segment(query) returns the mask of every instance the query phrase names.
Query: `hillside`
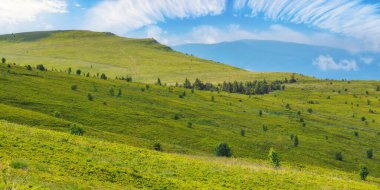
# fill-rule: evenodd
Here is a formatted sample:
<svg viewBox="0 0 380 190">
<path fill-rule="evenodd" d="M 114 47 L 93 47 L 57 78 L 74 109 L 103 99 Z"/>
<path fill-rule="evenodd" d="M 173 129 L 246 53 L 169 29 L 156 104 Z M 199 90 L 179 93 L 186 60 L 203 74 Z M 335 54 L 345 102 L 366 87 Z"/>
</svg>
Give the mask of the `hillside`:
<svg viewBox="0 0 380 190">
<path fill-rule="evenodd" d="M 380 76 L 378 72 L 380 69 L 380 58 L 379 53 L 373 52 L 360 52 L 356 53 L 341 49 L 319 46 L 276 41 L 256 40 L 241 40 L 239 41 L 226 42 L 215 44 L 186 44 L 173 47 L 175 50 L 206 59 L 210 59 L 238 67 L 261 72 L 291 72 L 302 73 L 306 75 L 313 76 L 320 78 L 360 80 L 380 80 Z M 327 69 L 321 69 L 321 66 L 325 67 Z"/>
<path fill-rule="evenodd" d="M 267 160 L 268 151 L 271 146 L 277 150 L 283 162 L 297 168 L 319 167 L 323 170 L 337 170 L 344 171 L 356 176 L 359 164 L 366 164 L 370 170 L 370 176 L 378 178 L 380 174 L 380 162 L 378 154 L 380 145 L 380 114 L 380 91 L 375 90 L 380 83 L 375 81 L 340 81 L 300 80 L 295 83 L 287 83 L 284 91 L 275 91 L 265 95 L 246 95 L 222 92 L 216 92 L 184 89 L 179 87 L 152 85 L 108 79 L 104 80 L 60 72 L 40 71 L 33 67 L 31 71 L 26 68 L 12 65 L 0 64 L 0 119 L 15 123 L 62 132 L 68 134 L 73 123 L 80 126 L 86 131 L 84 137 L 99 141 L 119 144 L 123 146 L 129 146 L 152 149 L 153 144 L 159 142 L 165 152 L 212 157 L 216 145 L 223 142 L 228 143 L 232 148 L 234 157 L 238 159 L 257 160 Z M 367 159 L 366 151 L 373 149 L 373 159 Z M 343 162 L 335 159 L 337 151 L 343 154 Z M 299 143 L 296 148 L 291 137 L 297 135 Z M 93 98 L 91 102 L 88 97 L 89 93 Z M 111 95 L 111 88 L 116 92 Z M 121 96 L 117 95 L 120 88 Z M 75 84 L 77 89 L 72 89 Z M 186 95 L 181 97 L 184 91 Z"/>
<path fill-rule="evenodd" d="M 135 39 L 120 37 L 110 33 L 103 33 L 87 31 L 50 31 L 46 32 L 35 32 L 4 35 L 0 35 L 0 56 L 7 58 L 9 63 L 15 63 L 21 65 L 30 65 L 35 66 L 42 63 L 50 69 L 66 71 L 71 67 L 73 70 L 80 69 L 85 73 L 89 73 L 93 75 L 104 73 L 108 76 L 113 78 L 117 76 L 132 76 L 135 81 L 150 83 L 155 83 L 158 77 L 165 83 L 169 83 L 182 82 L 186 77 L 192 79 L 199 78 L 205 81 L 212 82 L 234 81 L 232 80 L 245 81 L 261 78 L 272 79 L 283 79 L 286 75 L 289 79 L 290 73 L 255 73 L 234 67 L 198 58 L 173 51 L 171 48 L 160 44 L 153 39 Z"/>
<path fill-rule="evenodd" d="M 5 189 L 11 188 L 20 189 L 121 189 L 139 188 L 160 189 L 185 189 L 189 188 L 212 189 L 266 189 L 270 188 L 283 189 L 295 189 L 304 188 L 306 183 L 309 189 L 378 189 L 374 178 L 370 178 L 368 182 L 358 181 L 353 174 L 338 171 L 307 167 L 307 171 L 303 168 L 293 168 L 285 166 L 281 169 L 276 170 L 263 163 L 253 163 L 236 159 L 222 159 L 206 157 L 195 157 L 163 153 L 137 148 L 122 144 L 105 142 L 85 137 L 80 137 L 67 134 L 12 124 L 0 120 L 0 143 L 2 151 L 0 153 L 0 188 Z"/>
</svg>

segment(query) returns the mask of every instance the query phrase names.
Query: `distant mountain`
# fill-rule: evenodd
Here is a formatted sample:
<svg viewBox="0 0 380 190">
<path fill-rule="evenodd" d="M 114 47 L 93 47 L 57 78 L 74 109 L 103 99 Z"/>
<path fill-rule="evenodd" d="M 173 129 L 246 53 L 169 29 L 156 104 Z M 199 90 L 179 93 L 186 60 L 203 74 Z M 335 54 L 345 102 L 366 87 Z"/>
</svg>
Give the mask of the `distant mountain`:
<svg viewBox="0 0 380 190">
<path fill-rule="evenodd" d="M 380 54 L 371 52 L 355 53 L 340 49 L 318 46 L 276 41 L 250 40 L 240 40 L 240 41 L 217 43 L 219 44 L 189 44 L 174 46 L 173 49 L 185 53 L 195 55 L 195 56 L 220 62 L 232 65 L 238 67 L 254 71 L 265 72 L 296 72 L 321 78 L 344 79 L 353 79 L 380 80 Z"/>
</svg>

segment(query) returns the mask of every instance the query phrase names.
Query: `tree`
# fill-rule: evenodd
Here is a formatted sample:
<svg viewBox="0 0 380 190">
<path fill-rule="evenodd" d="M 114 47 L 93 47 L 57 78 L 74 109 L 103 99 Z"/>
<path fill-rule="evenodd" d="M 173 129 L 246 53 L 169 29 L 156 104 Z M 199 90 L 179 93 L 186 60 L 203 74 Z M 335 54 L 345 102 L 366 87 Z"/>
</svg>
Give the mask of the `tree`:
<svg viewBox="0 0 380 190">
<path fill-rule="evenodd" d="M 72 70 L 70 66 L 68 69 L 68 74 L 71 74 Z"/>
<path fill-rule="evenodd" d="M 71 90 L 76 91 L 77 89 L 77 85 L 72 85 L 71 88 Z"/>
<path fill-rule="evenodd" d="M 376 91 L 380 91 L 380 86 L 377 86 Z"/>
<path fill-rule="evenodd" d="M 62 116 L 61 112 L 57 111 L 54 111 L 53 113 L 54 117 L 59 118 L 63 117 Z"/>
<path fill-rule="evenodd" d="M 221 157 L 230 157 L 232 156 L 232 152 L 230 146 L 229 148 L 228 144 L 224 143 L 222 143 L 218 145 L 215 150 L 215 155 Z"/>
<path fill-rule="evenodd" d="M 336 152 L 335 155 L 336 160 L 341 161 L 343 160 L 343 156 L 341 152 Z"/>
<path fill-rule="evenodd" d="M 366 151 L 367 155 L 368 160 L 369 159 L 372 159 L 373 157 L 373 150 L 371 149 Z"/>
<path fill-rule="evenodd" d="M 187 125 L 188 128 L 192 128 L 192 124 L 193 126 L 192 122 L 188 122 Z"/>
<path fill-rule="evenodd" d="M 186 78 L 184 83 L 183 86 L 185 88 L 191 89 L 192 87 L 191 82 Z"/>
<path fill-rule="evenodd" d="M 163 151 L 161 146 L 160 143 L 156 143 L 153 145 L 153 149 L 157 151 L 161 151 L 159 152 Z"/>
<path fill-rule="evenodd" d="M 32 70 L 32 69 L 31 65 L 27 65 L 26 68 L 28 70 Z"/>
<path fill-rule="evenodd" d="M 361 164 L 359 167 L 359 172 L 360 178 L 361 180 L 365 180 L 369 173 L 368 169 L 365 165 Z"/>
<path fill-rule="evenodd" d="M 211 101 L 214 102 L 215 102 L 215 97 L 213 96 L 211 96 Z"/>
<path fill-rule="evenodd" d="M 354 134 L 355 137 L 359 137 L 359 132 L 355 131 Z"/>
<path fill-rule="evenodd" d="M 276 168 L 280 167 L 280 161 L 278 153 L 276 152 L 275 151 L 273 148 L 270 148 L 270 149 L 268 157 L 270 162 L 273 166 L 274 167 Z"/>
<path fill-rule="evenodd" d="M 158 77 L 157 82 L 156 84 L 161 86 L 162 84 L 160 78 L 159 79 Z"/>
<path fill-rule="evenodd" d="M 245 135 L 245 130 L 242 129 L 240 132 L 240 135 L 244 137 Z"/>
<path fill-rule="evenodd" d="M 311 108 L 309 108 L 307 109 L 308 113 L 312 114 L 313 113 L 313 109 Z"/>
<path fill-rule="evenodd" d="M 1 60 L 4 65 L 6 62 L 6 58 L 2 57 L 2 58 Z"/>
<path fill-rule="evenodd" d="M 40 64 L 36 66 L 37 69 L 41 71 L 46 71 L 47 69 L 41 64 Z"/>
<path fill-rule="evenodd" d="M 294 137 L 294 146 L 297 147 L 299 143 L 298 137 L 296 134 Z"/>
<path fill-rule="evenodd" d="M 259 116 L 262 117 L 263 113 L 263 111 L 261 110 L 259 110 Z"/>
<path fill-rule="evenodd" d="M 93 97 L 91 93 L 88 93 L 88 97 L 87 95 L 89 101 L 93 101 Z"/>
<path fill-rule="evenodd" d="M 121 97 L 122 93 L 122 91 L 120 87 L 118 90 L 118 97 Z"/>
<path fill-rule="evenodd" d="M 113 96 L 114 96 L 114 90 L 112 86 L 109 91 L 110 95 Z"/>
<path fill-rule="evenodd" d="M 79 68 L 76 72 L 77 75 L 81 75 L 82 72 Z"/>
</svg>

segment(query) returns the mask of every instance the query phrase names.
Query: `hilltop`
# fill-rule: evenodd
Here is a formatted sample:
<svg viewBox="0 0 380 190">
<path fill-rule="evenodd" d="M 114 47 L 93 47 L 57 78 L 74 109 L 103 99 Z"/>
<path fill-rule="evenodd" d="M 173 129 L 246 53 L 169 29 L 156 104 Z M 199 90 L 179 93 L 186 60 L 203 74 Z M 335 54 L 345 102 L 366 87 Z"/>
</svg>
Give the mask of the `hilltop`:
<svg viewBox="0 0 380 190">
<path fill-rule="evenodd" d="M 132 76 L 135 81 L 150 83 L 154 83 L 159 77 L 165 83 L 171 83 L 182 82 L 186 77 L 192 80 L 199 78 L 205 81 L 212 82 L 234 81 L 232 80 L 244 81 L 258 79 L 282 79 L 291 75 L 290 73 L 258 73 L 252 72 L 227 65 L 206 60 L 174 51 L 169 47 L 159 44 L 155 39 L 136 39 L 120 37 L 108 32 L 98 32 L 73 30 L 71 31 L 54 31 L 22 33 L 16 34 L 0 35 L 0 48 L 1 56 L 6 57 L 9 62 L 14 62 L 21 65 L 30 65 L 34 66 L 43 63 L 47 68 L 66 71 L 71 67 L 73 70 L 80 69 L 85 73 L 89 73 L 93 75 L 104 73 L 113 78 L 117 76 Z"/>
</svg>

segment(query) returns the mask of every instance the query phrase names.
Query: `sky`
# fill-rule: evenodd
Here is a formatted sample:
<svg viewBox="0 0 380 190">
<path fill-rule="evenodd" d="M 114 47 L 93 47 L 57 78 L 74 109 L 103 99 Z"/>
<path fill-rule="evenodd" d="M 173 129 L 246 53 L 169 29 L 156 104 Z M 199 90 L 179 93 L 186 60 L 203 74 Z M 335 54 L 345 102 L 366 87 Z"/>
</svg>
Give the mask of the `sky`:
<svg viewBox="0 0 380 190">
<path fill-rule="evenodd" d="M 375 52 L 380 52 L 380 0 L 375 0 L 0 0 L 0 34 L 32 31 L 53 30 L 68 30 L 75 29 L 111 32 L 121 36 L 143 38 L 154 38 L 167 45 L 176 45 L 190 43 L 214 43 L 244 39 L 273 40 L 325 46 L 345 49 L 354 52 L 370 51 Z"/>
</svg>

